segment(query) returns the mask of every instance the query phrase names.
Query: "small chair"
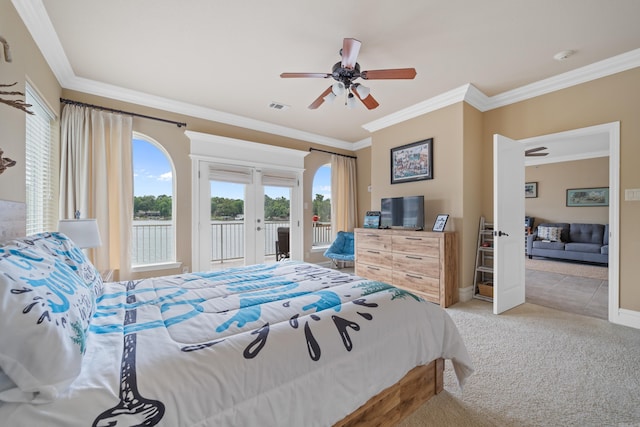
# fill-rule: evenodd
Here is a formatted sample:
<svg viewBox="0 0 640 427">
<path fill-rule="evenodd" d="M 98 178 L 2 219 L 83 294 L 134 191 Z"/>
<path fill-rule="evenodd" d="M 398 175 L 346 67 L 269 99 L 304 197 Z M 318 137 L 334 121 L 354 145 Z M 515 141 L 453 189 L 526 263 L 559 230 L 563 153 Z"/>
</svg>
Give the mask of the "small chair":
<svg viewBox="0 0 640 427">
<path fill-rule="evenodd" d="M 352 262 L 355 260 L 354 247 L 354 233 L 352 232 L 339 231 L 334 241 L 324 253 L 324 256 L 331 259 L 336 268 L 342 268 L 348 262 Z"/>
<path fill-rule="evenodd" d="M 277 241 L 275 242 L 276 256 L 276 262 L 290 257 L 290 240 L 289 234 L 290 229 L 287 227 L 277 227 Z"/>
</svg>

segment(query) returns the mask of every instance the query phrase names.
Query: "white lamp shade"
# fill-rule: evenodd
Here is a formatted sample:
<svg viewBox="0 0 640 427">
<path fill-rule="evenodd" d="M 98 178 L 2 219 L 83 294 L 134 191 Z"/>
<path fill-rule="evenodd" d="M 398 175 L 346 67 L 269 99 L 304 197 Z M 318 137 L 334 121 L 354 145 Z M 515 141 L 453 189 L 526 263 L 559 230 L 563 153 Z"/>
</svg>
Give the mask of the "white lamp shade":
<svg viewBox="0 0 640 427">
<path fill-rule="evenodd" d="M 327 102 L 332 102 L 336 99 L 336 95 L 332 92 L 330 92 L 322 99 Z"/>
<path fill-rule="evenodd" d="M 332 85 L 332 92 L 337 96 L 338 96 L 344 93 L 345 87 L 345 85 L 341 82 L 337 82 Z"/>
<path fill-rule="evenodd" d="M 355 96 L 351 93 L 350 93 L 347 98 L 346 104 L 347 108 L 352 109 L 356 107 L 356 100 Z"/>
<path fill-rule="evenodd" d="M 363 99 L 370 95 L 370 88 L 367 87 L 360 84 L 356 84 L 358 85 L 355 85 L 355 89 L 361 99 Z"/>
<path fill-rule="evenodd" d="M 64 234 L 76 244 L 79 248 L 94 248 L 102 245 L 96 219 L 64 219 L 66 220 L 59 220 L 58 231 Z"/>
</svg>

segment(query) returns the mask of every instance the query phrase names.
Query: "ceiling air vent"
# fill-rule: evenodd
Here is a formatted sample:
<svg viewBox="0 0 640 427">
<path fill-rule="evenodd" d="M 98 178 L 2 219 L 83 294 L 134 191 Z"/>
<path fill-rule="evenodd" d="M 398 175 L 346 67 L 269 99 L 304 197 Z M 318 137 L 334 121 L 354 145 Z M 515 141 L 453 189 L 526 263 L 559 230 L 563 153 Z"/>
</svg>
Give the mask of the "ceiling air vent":
<svg viewBox="0 0 640 427">
<path fill-rule="evenodd" d="M 269 109 L 270 108 L 275 110 L 284 111 L 290 108 L 290 106 L 280 103 L 272 101 L 269 105 Z"/>
</svg>

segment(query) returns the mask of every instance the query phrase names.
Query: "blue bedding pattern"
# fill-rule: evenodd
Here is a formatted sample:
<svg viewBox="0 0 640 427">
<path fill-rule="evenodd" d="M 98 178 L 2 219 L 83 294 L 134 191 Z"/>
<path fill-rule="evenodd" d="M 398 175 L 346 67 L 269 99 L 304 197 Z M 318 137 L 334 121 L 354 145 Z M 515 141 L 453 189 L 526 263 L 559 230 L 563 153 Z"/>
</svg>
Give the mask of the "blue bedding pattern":
<svg viewBox="0 0 640 427">
<path fill-rule="evenodd" d="M 99 334 L 122 333 L 124 342 L 122 359 L 120 401 L 99 415 L 92 426 L 119 425 L 118 417 L 143 416 L 140 425 L 155 426 L 164 416 L 165 406 L 162 402 L 142 396 L 138 389 L 136 368 L 137 334 L 153 328 L 178 328 L 181 323 L 207 313 L 203 304 L 208 300 L 198 295 L 198 289 L 221 288 L 225 298 L 237 298 L 237 305 L 224 311 L 228 319 L 218 324 L 207 324 L 215 338 L 208 341 L 181 347 L 182 352 L 191 352 L 204 350 L 222 342 L 227 338 L 216 338 L 231 329 L 249 328 L 255 337 L 242 352 L 242 357 L 249 360 L 257 357 L 268 342 L 271 322 L 283 319 L 266 316 L 263 309 L 268 304 L 279 304 L 288 317 L 287 322 L 292 329 L 298 329 L 302 321 L 309 356 L 312 361 L 321 360 L 322 346 L 313 335 L 313 324 L 322 320 L 321 314 L 327 310 L 346 351 L 352 351 L 353 343 L 350 334 L 361 330 L 360 321 L 371 321 L 378 303 L 367 303 L 367 296 L 383 292 L 389 293 L 391 300 L 408 297 L 420 300 L 416 295 L 381 282 L 367 281 L 363 283 L 362 278 L 341 273 L 327 274 L 327 270 L 313 265 L 301 263 L 295 266 L 293 275 L 282 276 L 278 273 L 282 264 L 265 264 L 217 271 L 196 273 L 175 277 L 181 284 L 157 287 L 148 286 L 145 280 L 119 283 L 123 290 L 116 292 L 105 292 L 98 300 L 97 317 L 104 319 L 115 316 L 120 309 L 126 310 L 123 324 L 105 322 L 91 327 L 91 332 Z M 162 321 L 141 322 L 137 321 L 137 309 L 143 306 L 157 306 L 164 315 Z M 357 318 L 339 317 L 344 299 L 345 303 L 358 305 Z M 127 296 L 124 303 L 112 303 L 123 295 Z M 313 282 L 314 286 L 301 286 L 302 282 Z M 356 282 L 352 287 L 340 286 Z M 189 284 L 198 283 L 190 289 Z M 297 300 L 305 301 L 296 305 Z"/>
</svg>

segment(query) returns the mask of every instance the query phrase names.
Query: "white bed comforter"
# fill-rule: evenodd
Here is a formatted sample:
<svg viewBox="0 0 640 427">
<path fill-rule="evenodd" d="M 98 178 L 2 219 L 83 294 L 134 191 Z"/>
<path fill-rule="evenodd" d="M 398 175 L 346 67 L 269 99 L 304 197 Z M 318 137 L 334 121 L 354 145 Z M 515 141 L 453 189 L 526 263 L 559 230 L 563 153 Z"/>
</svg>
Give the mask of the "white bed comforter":
<svg viewBox="0 0 640 427">
<path fill-rule="evenodd" d="M 92 322 L 81 373 L 64 396 L 49 404 L 4 404 L 0 406 L 0 423 L 9 426 L 269 426 L 328 426 L 342 419 L 380 391 L 395 383 L 414 367 L 441 357 L 451 359 L 461 384 L 472 371 L 469 356 L 453 322 L 443 309 L 402 290 L 387 285 L 306 263 L 286 262 L 126 282 L 105 284 L 105 292 L 98 300 L 98 310 Z"/>
</svg>

